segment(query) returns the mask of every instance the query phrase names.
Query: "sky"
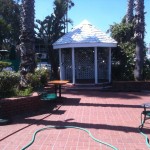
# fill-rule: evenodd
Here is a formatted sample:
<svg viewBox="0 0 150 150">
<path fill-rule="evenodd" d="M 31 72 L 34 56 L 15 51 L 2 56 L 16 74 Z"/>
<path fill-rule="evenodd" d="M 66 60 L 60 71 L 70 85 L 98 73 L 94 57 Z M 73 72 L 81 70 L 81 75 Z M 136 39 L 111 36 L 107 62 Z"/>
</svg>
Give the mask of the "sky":
<svg viewBox="0 0 150 150">
<path fill-rule="evenodd" d="M 127 7 L 127 0 L 72 0 L 75 4 L 75 6 L 71 8 L 68 13 L 68 17 L 73 20 L 73 26 L 69 25 L 69 30 L 71 30 L 71 28 L 79 24 L 84 20 L 86 19 L 87 20 L 93 25 L 102 31 L 105 32 L 109 29 L 110 25 L 112 25 L 115 23 L 120 23 L 122 19 L 126 13 Z M 53 14 L 53 1 L 55 0 L 35 0 L 35 18 L 38 19 L 43 20 L 47 15 L 51 15 L 52 12 Z M 146 12 L 145 16 L 146 28 L 145 41 L 147 45 L 150 43 L 150 9 L 148 12 L 148 8 L 150 5 L 150 0 L 145 0 L 145 12 Z"/>
</svg>

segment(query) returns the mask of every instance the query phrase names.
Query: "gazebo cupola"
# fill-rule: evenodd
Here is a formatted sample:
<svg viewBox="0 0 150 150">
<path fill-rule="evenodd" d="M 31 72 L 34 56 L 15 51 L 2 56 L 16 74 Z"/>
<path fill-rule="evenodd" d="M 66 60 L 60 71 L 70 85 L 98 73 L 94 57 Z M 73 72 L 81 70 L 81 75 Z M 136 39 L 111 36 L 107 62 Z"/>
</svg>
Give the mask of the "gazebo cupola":
<svg viewBox="0 0 150 150">
<path fill-rule="evenodd" d="M 117 46 L 117 42 L 106 34 L 102 32 L 89 23 L 86 19 L 84 21 L 63 36 L 59 39 L 53 44 L 53 48 L 59 50 L 60 74 L 60 79 L 65 80 L 70 80 L 73 84 L 80 83 L 90 83 L 97 84 L 105 82 L 111 82 L 111 48 Z"/>
</svg>

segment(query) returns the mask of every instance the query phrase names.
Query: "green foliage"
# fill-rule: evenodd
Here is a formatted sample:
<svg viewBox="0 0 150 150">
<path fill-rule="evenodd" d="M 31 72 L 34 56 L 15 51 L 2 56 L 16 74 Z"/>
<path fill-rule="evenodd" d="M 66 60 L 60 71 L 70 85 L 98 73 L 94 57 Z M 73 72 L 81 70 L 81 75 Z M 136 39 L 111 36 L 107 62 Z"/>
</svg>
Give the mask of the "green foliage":
<svg viewBox="0 0 150 150">
<path fill-rule="evenodd" d="M 45 86 L 50 77 L 50 72 L 48 70 L 44 69 L 36 70 L 34 74 L 28 73 L 27 75 L 28 87 L 24 88 L 20 88 L 20 74 L 18 73 L 13 72 L 5 71 L 0 72 L 0 97 L 4 97 L 21 96 L 26 96 L 30 95 L 33 91 Z"/>
<path fill-rule="evenodd" d="M 0 17 L 0 49 L 2 49 L 2 45 L 4 45 L 3 41 L 4 43 L 4 38 L 5 40 L 8 36 L 9 38 L 10 25 L 8 24 L 7 23 L 4 19 Z"/>
<path fill-rule="evenodd" d="M 33 92 L 33 88 L 32 87 L 28 87 L 24 89 L 22 89 L 14 88 L 13 91 L 14 94 L 12 95 L 17 96 L 28 96 Z"/>
<path fill-rule="evenodd" d="M 54 0 L 54 14 L 53 12 L 50 16 L 46 16 L 44 20 L 42 21 L 37 19 L 36 21 L 37 23 L 35 26 L 37 38 L 38 38 L 42 39 L 45 45 L 53 44 L 55 41 L 63 35 L 66 27 L 66 23 L 72 23 L 71 19 L 65 18 L 66 15 L 68 11 L 68 7 L 70 10 L 73 5 L 74 7 L 74 3 L 70 0 L 71 1 L 65 0 Z"/>
<path fill-rule="evenodd" d="M 54 11 L 51 15 L 44 17 L 46 18 L 42 21 L 40 20 L 36 20 L 36 24 L 37 23 L 35 26 L 37 39 L 40 39 L 45 46 L 45 48 L 48 53 L 50 62 L 52 66 L 52 69 L 54 73 L 54 76 L 57 76 L 58 60 L 58 52 L 53 50 L 52 45 L 55 41 L 59 39 L 61 36 L 65 34 L 66 29 L 69 23 L 73 24 L 72 23 L 71 19 L 68 19 L 67 17 L 67 13 L 69 9 L 74 6 L 74 3 L 70 0 L 54 0 Z"/>
<path fill-rule="evenodd" d="M 12 46 L 10 45 L 14 45 L 19 41 L 20 29 L 20 5 L 13 0 L 0 0 L 0 49 L 8 49 Z"/>
<path fill-rule="evenodd" d="M 147 57 L 144 57 L 144 61 L 143 74 L 143 79 L 146 80 L 150 80 L 150 60 L 147 59 Z M 145 51 L 146 51 L 146 50 L 145 49 Z"/>
<path fill-rule="evenodd" d="M 129 23 L 121 22 L 123 23 L 111 25 L 110 29 L 111 33 L 111 35 L 118 43 L 118 47 L 113 49 L 112 52 L 112 79 L 115 80 L 134 80 L 134 76 L 135 60 L 135 54 L 136 44 L 134 38 L 134 28 L 133 24 Z M 150 79 L 150 63 L 146 58 L 146 49 L 144 49 L 143 52 L 143 54 L 145 58 L 144 63 L 143 74 L 143 78 L 146 80 Z"/>
<path fill-rule="evenodd" d="M 3 69 L 3 68 L 7 67 L 11 65 L 11 63 L 9 62 L 0 61 L 0 73 Z"/>
<path fill-rule="evenodd" d="M 7 71 L 4 71 L 0 72 L 0 90 L 1 92 L 5 91 L 4 92 L 8 91 L 12 91 L 11 90 L 19 85 L 20 77 L 19 73 L 11 72 Z"/>
<path fill-rule="evenodd" d="M 110 27 L 111 35 L 118 43 L 118 47 L 113 50 L 112 51 L 112 62 L 113 60 L 112 69 L 112 79 L 115 80 L 134 80 L 134 76 L 133 72 L 135 64 L 134 60 L 135 56 L 135 43 L 133 39 L 134 36 L 133 25 L 129 23 L 121 22 L 123 23 L 117 24 L 116 23 Z"/>
<path fill-rule="evenodd" d="M 45 86 L 46 85 L 48 80 L 49 80 L 50 74 L 48 71 L 49 70 L 44 69 L 40 69 L 36 71 L 35 72 L 34 74 L 28 73 L 26 77 L 27 77 L 27 80 L 30 86 L 34 88 L 32 89 L 37 89 L 42 86 Z"/>
<path fill-rule="evenodd" d="M 13 72 L 5 71 L 0 72 L 0 97 L 4 97 L 21 96 L 26 96 L 30 95 L 33 91 L 33 90 L 37 90 L 41 87 L 44 87 L 47 83 L 50 77 L 50 72 L 48 70 L 44 69 L 36 70 L 34 74 L 28 73 L 26 77 L 27 77 L 28 85 L 28 87 L 24 88 L 20 88 L 20 74 L 18 73 Z"/>
<path fill-rule="evenodd" d="M 113 50 L 112 51 L 112 58 L 113 56 L 112 60 L 113 64 L 112 62 L 112 79 L 115 80 L 134 80 L 133 69 L 134 71 L 134 53 L 131 52 L 134 50 L 134 45 L 129 43 L 126 43 L 121 46 L 125 48 L 123 49 L 120 47 L 116 48 Z"/>
<path fill-rule="evenodd" d="M 129 24 L 124 23 L 120 23 L 120 24 L 115 23 L 115 24 L 110 26 L 111 35 L 119 44 L 122 43 L 129 42 L 131 39 L 131 43 L 133 41 L 134 33 L 133 28 L 133 24 L 127 23 Z"/>
<path fill-rule="evenodd" d="M 49 70 L 45 69 L 38 69 L 40 70 L 36 70 L 35 73 L 36 74 L 39 76 L 40 76 L 40 81 L 42 85 L 46 85 L 48 80 L 50 79 L 50 74 Z"/>
<path fill-rule="evenodd" d="M 36 74 L 28 73 L 26 76 L 27 80 L 29 85 L 35 89 L 36 89 L 36 88 L 41 86 L 40 78 L 41 77 Z"/>
</svg>

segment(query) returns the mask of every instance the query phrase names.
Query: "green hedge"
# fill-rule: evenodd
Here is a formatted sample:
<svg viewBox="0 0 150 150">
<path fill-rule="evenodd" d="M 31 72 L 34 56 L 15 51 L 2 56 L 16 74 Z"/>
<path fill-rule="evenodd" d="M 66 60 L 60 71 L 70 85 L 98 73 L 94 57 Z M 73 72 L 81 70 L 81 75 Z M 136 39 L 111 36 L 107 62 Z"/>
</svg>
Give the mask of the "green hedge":
<svg viewBox="0 0 150 150">
<path fill-rule="evenodd" d="M 17 73 L 9 71 L 4 71 L 0 72 L 0 97 L 10 96 L 12 93 L 14 88 L 15 88 L 19 85 L 20 77 L 19 73 Z"/>
<path fill-rule="evenodd" d="M 44 86 L 48 83 L 47 82 L 50 78 L 50 72 L 48 70 L 44 69 L 38 69 L 40 70 L 36 70 L 34 74 L 28 73 L 27 75 L 27 79 L 30 86 L 34 88 L 32 89 L 37 89 L 42 86 Z"/>
<path fill-rule="evenodd" d="M 39 69 L 41 70 L 36 70 L 34 74 L 29 73 L 26 75 L 27 83 L 28 81 L 28 86 L 25 88 L 20 88 L 20 75 L 19 71 L 18 73 L 10 71 L 4 71 L 0 72 L 0 97 L 4 97 L 19 96 L 26 96 L 32 93 L 34 91 L 32 90 L 37 90 L 42 87 L 44 87 L 47 83 L 47 82 L 50 78 L 50 72 L 48 70 L 44 69 Z"/>
</svg>

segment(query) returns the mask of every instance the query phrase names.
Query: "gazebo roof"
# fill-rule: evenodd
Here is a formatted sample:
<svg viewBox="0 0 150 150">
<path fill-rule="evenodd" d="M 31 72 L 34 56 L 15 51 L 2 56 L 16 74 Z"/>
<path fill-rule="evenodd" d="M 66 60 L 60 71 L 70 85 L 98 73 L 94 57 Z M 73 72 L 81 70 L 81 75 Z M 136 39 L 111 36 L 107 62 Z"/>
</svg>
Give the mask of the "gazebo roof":
<svg viewBox="0 0 150 150">
<path fill-rule="evenodd" d="M 53 48 L 56 49 L 63 48 L 80 47 L 116 47 L 117 43 L 115 40 L 110 37 L 105 33 L 99 30 L 94 26 L 91 24 L 86 20 L 85 20 L 82 22 L 71 30 L 71 31 L 67 33 L 56 41 L 53 45 Z"/>
</svg>

